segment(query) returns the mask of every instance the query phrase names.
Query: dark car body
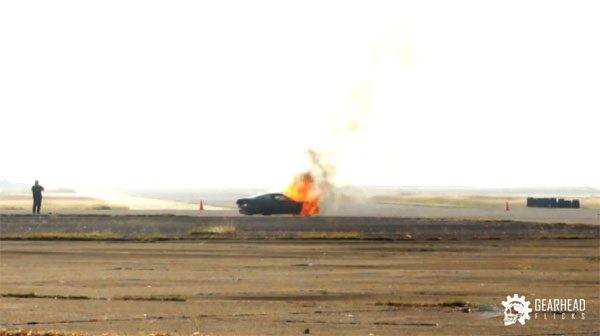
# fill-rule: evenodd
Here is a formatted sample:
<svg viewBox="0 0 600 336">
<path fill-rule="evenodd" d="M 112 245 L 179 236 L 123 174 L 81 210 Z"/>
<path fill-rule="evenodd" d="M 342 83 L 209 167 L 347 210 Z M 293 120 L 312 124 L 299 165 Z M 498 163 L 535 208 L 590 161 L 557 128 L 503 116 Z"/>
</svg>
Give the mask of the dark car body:
<svg viewBox="0 0 600 336">
<path fill-rule="evenodd" d="M 239 213 L 247 215 L 260 214 L 264 215 L 279 214 L 290 214 L 297 215 L 301 212 L 303 204 L 302 202 L 297 202 L 280 193 L 270 193 L 254 196 L 254 197 L 238 199 L 236 203 L 239 208 Z"/>
</svg>

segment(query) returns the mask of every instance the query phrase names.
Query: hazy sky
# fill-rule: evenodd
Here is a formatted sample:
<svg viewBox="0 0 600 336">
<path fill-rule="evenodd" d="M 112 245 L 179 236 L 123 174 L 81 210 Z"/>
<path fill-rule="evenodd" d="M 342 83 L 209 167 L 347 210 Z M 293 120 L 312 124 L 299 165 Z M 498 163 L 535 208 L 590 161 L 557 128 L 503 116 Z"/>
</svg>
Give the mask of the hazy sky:
<svg viewBox="0 0 600 336">
<path fill-rule="evenodd" d="M 337 183 L 398 185 L 487 186 L 600 186 L 599 122 L 600 108 L 600 1 L 357 1 L 103 1 L 2 1 L 0 5 L 0 179 L 30 183 L 37 178 L 47 187 L 149 187 L 284 186 L 307 167 L 306 148 L 329 152 L 337 168 Z"/>
</svg>

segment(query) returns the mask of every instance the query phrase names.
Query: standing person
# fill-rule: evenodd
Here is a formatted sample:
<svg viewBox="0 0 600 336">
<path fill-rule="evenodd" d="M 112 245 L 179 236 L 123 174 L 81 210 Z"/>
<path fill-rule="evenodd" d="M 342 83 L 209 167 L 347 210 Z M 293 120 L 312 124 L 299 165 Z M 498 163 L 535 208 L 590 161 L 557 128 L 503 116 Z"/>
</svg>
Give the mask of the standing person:
<svg viewBox="0 0 600 336">
<path fill-rule="evenodd" d="M 33 196 L 33 205 L 32 210 L 35 215 L 35 213 L 39 214 L 40 212 L 41 205 L 42 201 L 42 191 L 45 189 L 39 184 L 38 180 L 36 180 L 34 186 L 33 185 L 31 189 Z"/>
</svg>

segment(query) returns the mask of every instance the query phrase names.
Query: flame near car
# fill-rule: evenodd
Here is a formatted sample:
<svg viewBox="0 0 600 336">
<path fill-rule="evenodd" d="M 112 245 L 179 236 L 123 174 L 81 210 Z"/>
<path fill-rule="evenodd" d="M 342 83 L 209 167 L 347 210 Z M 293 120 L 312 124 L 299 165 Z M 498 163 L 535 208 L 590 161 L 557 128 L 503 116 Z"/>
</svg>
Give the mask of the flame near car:
<svg viewBox="0 0 600 336">
<path fill-rule="evenodd" d="M 314 177 L 309 173 L 304 173 L 296 176 L 293 182 L 288 187 L 285 193 L 285 195 L 295 201 L 302 203 L 302 209 L 299 215 L 307 216 L 316 215 L 319 211 L 319 202 L 320 200 L 318 188 L 316 187 Z"/>
</svg>

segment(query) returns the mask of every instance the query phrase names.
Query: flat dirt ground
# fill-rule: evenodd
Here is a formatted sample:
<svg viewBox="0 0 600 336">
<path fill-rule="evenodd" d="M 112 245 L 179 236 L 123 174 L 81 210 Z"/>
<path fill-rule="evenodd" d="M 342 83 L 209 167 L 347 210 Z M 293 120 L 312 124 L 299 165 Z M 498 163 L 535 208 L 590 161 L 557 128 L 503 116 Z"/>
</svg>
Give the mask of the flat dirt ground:
<svg viewBox="0 0 600 336">
<path fill-rule="evenodd" d="M 205 335 L 321 335 L 598 335 L 600 331 L 600 243 L 598 226 L 546 224 L 518 222 L 481 222 L 417 219 L 338 218 L 240 217 L 245 220 L 227 219 L 240 232 L 265 234 L 265 240 L 231 239 L 200 239 L 146 243 L 119 241 L 0 241 L 0 328 L 129 334 L 156 332 Z M 127 234 L 146 233 L 140 227 L 150 227 L 147 233 L 181 234 L 190 228 L 221 223 L 224 219 L 203 217 L 1 216 L 0 232 L 3 236 L 30 232 L 97 232 L 102 225 L 112 232 Z M 567 314 L 563 321 L 561 313 L 534 316 L 524 325 L 504 326 L 502 301 L 516 293 L 526 296 L 533 308 L 535 298 L 574 298 L 586 300 L 585 320 L 581 313 Z M 324 232 L 351 231 L 371 236 L 389 235 L 393 240 L 313 240 L 276 238 L 283 233 L 304 230 Z M 38 297 L 13 297 L 32 292 Z M 122 300 L 128 296 L 142 300 Z M 159 301 L 170 297 L 177 301 Z M 445 307 L 454 303 L 462 307 Z"/>
</svg>

